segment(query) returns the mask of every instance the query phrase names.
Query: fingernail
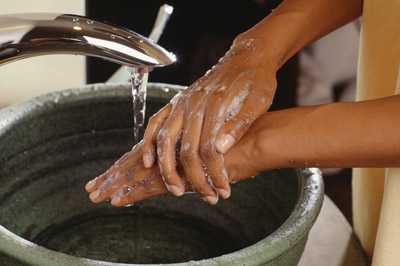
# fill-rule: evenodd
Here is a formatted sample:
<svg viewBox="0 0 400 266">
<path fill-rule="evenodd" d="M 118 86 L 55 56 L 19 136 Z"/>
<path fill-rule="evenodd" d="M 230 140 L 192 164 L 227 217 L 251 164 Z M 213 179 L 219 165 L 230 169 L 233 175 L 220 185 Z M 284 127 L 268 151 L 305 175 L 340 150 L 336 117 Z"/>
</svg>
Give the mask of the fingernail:
<svg viewBox="0 0 400 266">
<path fill-rule="evenodd" d="M 96 183 L 96 181 L 94 180 L 92 180 L 88 182 L 85 187 L 86 190 L 89 191 L 93 188 L 94 188 L 94 187 Z"/>
<path fill-rule="evenodd" d="M 179 187 L 175 185 L 166 185 L 168 191 L 172 193 L 173 195 L 178 196 L 178 197 L 183 195 L 184 193 L 183 189 L 182 189 Z"/>
<path fill-rule="evenodd" d="M 226 199 L 230 197 L 231 193 L 230 188 L 229 190 L 223 189 L 216 189 L 218 193 L 222 198 Z"/>
<path fill-rule="evenodd" d="M 100 196 L 100 192 L 101 191 L 97 190 L 93 192 L 89 195 L 89 198 L 93 201 L 94 201 Z"/>
<path fill-rule="evenodd" d="M 203 200 L 212 205 L 215 205 L 218 201 L 218 197 L 216 196 L 206 196 L 208 197 L 204 197 Z"/>
<path fill-rule="evenodd" d="M 225 134 L 220 137 L 222 138 L 217 139 L 216 143 L 216 147 L 219 152 L 224 154 L 225 153 L 230 149 L 233 144 L 234 144 L 235 140 L 230 134 Z"/>
<path fill-rule="evenodd" d="M 145 167 L 148 168 L 152 167 L 152 166 L 154 162 L 154 158 L 151 154 L 147 153 L 146 152 L 143 156 L 143 162 Z"/>
</svg>

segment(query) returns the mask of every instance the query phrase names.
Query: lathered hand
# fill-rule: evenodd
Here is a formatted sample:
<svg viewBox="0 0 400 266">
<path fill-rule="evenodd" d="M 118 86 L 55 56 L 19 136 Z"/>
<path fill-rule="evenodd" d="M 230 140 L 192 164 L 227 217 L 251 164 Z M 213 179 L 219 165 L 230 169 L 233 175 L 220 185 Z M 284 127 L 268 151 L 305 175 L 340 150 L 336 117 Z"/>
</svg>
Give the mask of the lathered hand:
<svg viewBox="0 0 400 266">
<path fill-rule="evenodd" d="M 176 196 L 182 196 L 185 190 L 185 181 L 177 170 L 177 161 L 182 165 L 183 173 L 195 191 L 202 195 L 202 198 L 211 204 L 217 203 L 219 196 L 227 199 L 230 195 L 230 186 L 227 172 L 225 168 L 223 154 L 241 138 L 255 120 L 269 108 L 276 88 L 275 68 L 269 65 L 269 61 L 263 57 L 263 45 L 260 40 L 250 38 L 243 34 L 237 38 L 228 52 L 217 64 L 187 90 L 176 97 L 158 113 L 151 118 L 144 137 L 143 152 L 144 167 L 151 168 L 157 160 L 161 174 L 168 190 Z M 178 141 L 181 145 L 177 146 Z"/>
<path fill-rule="evenodd" d="M 349 103 L 339 103 L 310 107 L 295 108 L 279 111 L 265 113 L 252 125 L 243 138 L 225 154 L 223 158 L 229 175 L 229 182 L 235 182 L 253 176 L 262 171 L 275 168 L 332 167 L 400 167 L 400 129 L 398 125 L 400 108 L 400 95 L 372 101 Z M 127 205 L 154 196 L 166 193 L 167 190 L 161 177 L 159 167 L 155 165 L 150 168 L 145 168 L 142 161 L 143 153 L 143 144 L 138 144 L 134 149 L 126 154 L 119 160 L 106 172 L 87 184 L 86 189 L 90 194 L 91 200 L 96 203 L 111 199 L 111 203 L 116 206 Z M 192 189 L 186 181 L 182 179 L 184 193 Z M 364 134 L 369 131 L 375 134 Z"/>
<path fill-rule="evenodd" d="M 160 174 L 159 167 L 156 165 L 150 168 L 145 168 L 142 159 L 142 144 L 137 144 L 133 150 L 125 154 L 109 169 L 104 173 L 86 184 L 85 190 L 86 189 L 92 202 L 98 203 L 110 200 L 112 205 L 117 206 L 126 206 L 154 196 L 164 194 L 168 192 Z M 184 186 L 184 191 L 192 191 L 191 186 L 186 182 Z M 242 178 L 239 176 L 234 179 L 238 180 Z M 253 173 L 249 173 L 248 176 L 252 174 Z"/>
<path fill-rule="evenodd" d="M 85 189 L 90 194 L 89 196 L 92 202 L 99 203 L 104 201 L 111 200 L 111 204 L 115 206 L 125 206 L 152 196 L 165 193 L 166 191 L 160 176 L 157 165 L 151 168 L 144 168 L 142 160 L 142 149 L 141 144 L 137 144 L 131 151 L 125 154 L 109 169 L 104 173 L 87 183 Z"/>
<path fill-rule="evenodd" d="M 107 171 L 91 181 L 87 183 L 85 189 L 90 195 L 91 202 L 98 203 L 110 200 L 112 205 L 117 206 L 126 206 L 153 196 L 160 195 L 168 192 L 159 170 L 159 168 L 156 164 L 149 168 L 144 167 L 143 160 L 143 146 L 140 142 L 129 152 L 125 154 Z M 255 165 L 247 163 L 249 160 L 244 154 L 249 154 L 253 151 L 254 141 L 257 139 L 251 129 L 247 136 L 241 140 L 240 145 L 238 144 L 225 155 L 225 162 L 231 178 L 228 182 L 235 182 L 254 175 L 259 171 L 254 167 Z M 183 192 L 193 191 L 191 185 L 183 178 Z"/>
</svg>

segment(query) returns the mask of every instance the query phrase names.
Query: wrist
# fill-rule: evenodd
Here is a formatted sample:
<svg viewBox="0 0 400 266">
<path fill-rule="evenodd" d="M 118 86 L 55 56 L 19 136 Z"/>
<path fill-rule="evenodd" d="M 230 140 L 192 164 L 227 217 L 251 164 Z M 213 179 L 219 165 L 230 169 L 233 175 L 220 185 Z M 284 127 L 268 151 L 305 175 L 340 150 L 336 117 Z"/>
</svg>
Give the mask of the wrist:
<svg viewBox="0 0 400 266">
<path fill-rule="evenodd" d="M 315 25 L 311 24 L 309 19 L 310 15 L 307 11 L 298 11 L 279 7 L 253 27 L 240 35 L 242 35 L 248 38 L 258 38 L 264 48 L 263 57 L 278 69 L 281 67 L 294 55 L 311 41 L 315 38 Z"/>
<path fill-rule="evenodd" d="M 278 71 L 281 66 L 281 59 L 279 50 L 274 48 L 271 44 L 269 44 L 265 37 L 266 32 L 262 29 L 258 29 L 258 25 L 257 25 L 247 31 L 240 34 L 234 40 L 230 50 L 246 50 L 245 63 L 252 66 L 261 67 L 269 72 L 274 74 Z"/>
<path fill-rule="evenodd" d="M 316 111 L 319 107 L 307 107 L 293 108 L 280 111 L 268 112 L 256 121 L 254 139 L 254 150 L 252 154 L 255 166 L 260 171 L 278 168 L 285 168 L 304 167 L 304 163 L 313 158 L 315 145 L 313 145 L 314 140 L 312 136 L 312 123 L 310 124 L 309 115 Z"/>
<path fill-rule="evenodd" d="M 226 169 L 229 175 L 230 182 L 236 182 L 243 179 L 256 175 L 259 171 L 254 159 L 254 151 L 255 139 L 252 137 L 248 137 L 249 133 L 247 133 L 243 138 L 230 149 L 224 156 L 224 160 Z"/>
</svg>

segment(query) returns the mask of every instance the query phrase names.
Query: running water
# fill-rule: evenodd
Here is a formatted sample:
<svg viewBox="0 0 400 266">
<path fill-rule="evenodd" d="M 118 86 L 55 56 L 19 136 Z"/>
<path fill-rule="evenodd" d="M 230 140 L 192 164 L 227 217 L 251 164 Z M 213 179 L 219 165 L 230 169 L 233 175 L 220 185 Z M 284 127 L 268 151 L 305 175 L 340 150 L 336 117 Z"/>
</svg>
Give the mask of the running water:
<svg viewBox="0 0 400 266">
<path fill-rule="evenodd" d="M 135 144 L 139 142 L 140 135 L 142 131 L 144 125 L 145 119 L 146 103 L 147 85 L 147 71 L 144 69 L 138 69 L 134 68 L 130 70 L 132 87 L 133 109 L 133 121 L 134 125 L 133 126 L 134 142 Z"/>
</svg>

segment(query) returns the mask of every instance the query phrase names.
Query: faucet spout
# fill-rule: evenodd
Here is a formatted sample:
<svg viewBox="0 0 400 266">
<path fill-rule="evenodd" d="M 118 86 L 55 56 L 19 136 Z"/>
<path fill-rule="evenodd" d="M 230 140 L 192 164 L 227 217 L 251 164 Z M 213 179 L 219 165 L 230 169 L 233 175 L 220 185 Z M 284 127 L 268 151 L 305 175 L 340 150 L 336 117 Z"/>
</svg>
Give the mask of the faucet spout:
<svg viewBox="0 0 400 266">
<path fill-rule="evenodd" d="M 127 29 L 96 21 L 82 16 L 62 14 L 34 13 L 28 14 L 0 15 L 0 65 L 14 61 L 40 55 L 57 54 L 74 54 L 98 57 L 120 64 L 133 67 L 150 68 L 168 65 L 176 61 L 175 55 L 167 51 L 147 38 Z"/>
</svg>

